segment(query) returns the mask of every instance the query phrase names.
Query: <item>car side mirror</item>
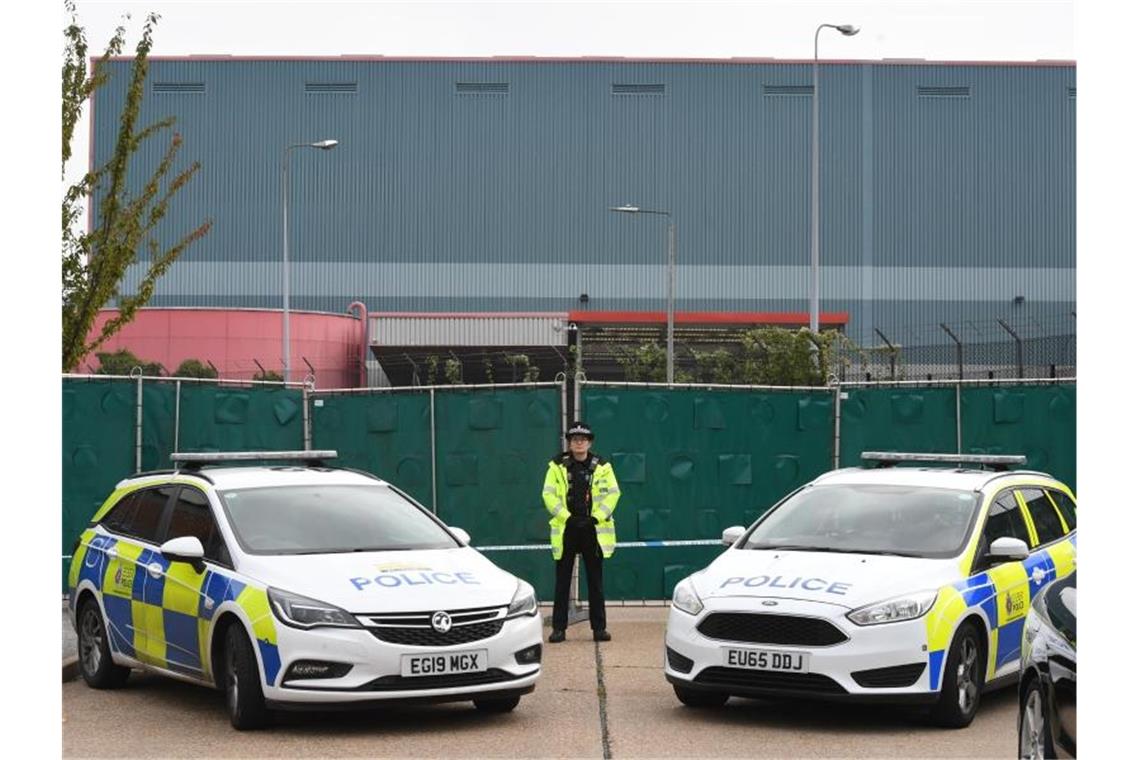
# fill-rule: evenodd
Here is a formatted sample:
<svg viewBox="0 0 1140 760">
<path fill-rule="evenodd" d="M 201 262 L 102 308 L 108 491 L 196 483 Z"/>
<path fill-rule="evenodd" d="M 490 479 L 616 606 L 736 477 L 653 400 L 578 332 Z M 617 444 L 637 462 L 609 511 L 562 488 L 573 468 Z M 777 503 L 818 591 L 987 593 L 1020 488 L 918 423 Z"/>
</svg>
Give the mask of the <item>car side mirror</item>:
<svg viewBox="0 0 1140 760">
<path fill-rule="evenodd" d="M 204 549 L 200 540 L 193 536 L 183 536 L 168 540 L 160 546 L 160 551 L 163 556 L 173 561 L 189 563 L 197 569 L 202 566 L 204 555 Z"/>
<path fill-rule="evenodd" d="M 1029 554 L 1028 546 L 1023 540 L 1011 537 L 1000 537 L 991 543 L 985 558 L 988 563 L 993 563 L 1024 560 Z"/>
<path fill-rule="evenodd" d="M 471 537 L 464 529 L 452 526 L 449 526 L 448 529 L 456 539 L 457 539 L 465 546 L 469 546 L 471 541 Z"/>
<path fill-rule="evenodd" d="M 721 543 L 726 546 L 731 546 L 742 537 L 747 529 L 743 526 L 733 526 L 726 529 L 722 532 Z"/>
</svg>

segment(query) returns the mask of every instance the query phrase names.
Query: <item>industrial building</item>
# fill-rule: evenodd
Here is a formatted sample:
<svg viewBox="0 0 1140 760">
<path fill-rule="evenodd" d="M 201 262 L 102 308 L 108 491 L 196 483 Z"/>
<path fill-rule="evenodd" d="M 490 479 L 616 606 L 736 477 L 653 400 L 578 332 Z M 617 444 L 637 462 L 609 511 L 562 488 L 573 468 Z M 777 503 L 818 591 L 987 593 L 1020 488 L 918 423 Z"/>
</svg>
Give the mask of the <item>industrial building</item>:
<svg viewBox="0 0 1140 760">
<path fill-rule="evenodd" d="M 518 379 L 517 355 L 526 355 L 545 381 L 570 363 L 569 347 L 580 339 L 589 376 L 621 379 L 616 358 L 641 342 L 662 339 L 666 320 L 668 227 L 674 224 L 676 268 L 674 299 L 678 358 L 752 325 L 807 325 L 810 270 L 812 62 L 768 59 L 656 60 L 585 58 L 404 59 L 379 57 L 289 58 L 193 57 L 152 58 L 139 125 L 173 116 L 184 142 L 180 162 L 200 161 L 203 169 L 175 198 L 161 229 L 169 242 L 208 218 L 214 225 L 160 280 L 151 307 L 112 345 L 127 345 L 161 311 L 282 310 L 284 253 L 287 234 L 291 309 L 328 315 L 341 334 L 353 301 L 367 309 L 370 384 L 427 383 L 429 363 L 449 357 L 461 363 L 464 381 Z M 968 346 L 978 367 L 1012 365 L 1016 338 L 1018 362 L 1075 372 L 1075 66 L 1074 62 L 820 61 L 821 327 L 842 329 L 859 346 L 893 345 L 947 366 L 959 340 Z M 111 156 L 131 65 L 119 58 L 92 103 L 92 164 Z M 281 370 L 280 334 L 262 317 L 259 364 Z M 150 174 L 166 147 L 161 138 L 146 143 L 132 172 L 135 182 Z M 361 353 L 349 346 L 320 356 L 354 377 Z M 223 375 L 256 371 L 252 361 L 230 356 Z M 136 264 L 123 288 L 130 293 L 144 271 Z M 339 141 L 333 150 L 308 149 L 326 138 Z M 614 213 L 620 205 L 664 213 Z"/>
</svg>

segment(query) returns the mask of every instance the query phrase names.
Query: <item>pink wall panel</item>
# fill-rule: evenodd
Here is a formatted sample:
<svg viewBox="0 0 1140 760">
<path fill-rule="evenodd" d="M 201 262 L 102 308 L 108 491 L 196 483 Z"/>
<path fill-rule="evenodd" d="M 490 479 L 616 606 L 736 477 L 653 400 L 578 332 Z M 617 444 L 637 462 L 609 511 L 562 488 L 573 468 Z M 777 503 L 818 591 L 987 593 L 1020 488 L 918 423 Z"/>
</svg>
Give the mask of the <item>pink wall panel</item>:
<svg viewBox="0 0 1140 760">
<path fill-rule="evenodd" d="M 142 360 L 160 362 L 171 374 L 185 358 L 212 362 L 222 377 L 230 379 L 250 379 L 259 372 L 257 361 L 268 371 L 282 372 L 281 342 L 282 324 L 281 311 L 242 309 L 163 309 L 140 309 L 134 320 L 104 343 L 97 351 L 112 352 L 126 348 Z M 292 379 L 299 382 L 309 371 L 304 359 L 314 366 L 317 388 L 358 387 L 361 323 L 353 316 L 307 312 L 293 312 L 290 319 Z M 87 339 L 92 339 L 115 314 L 115 310 L 102 310 Z M 80 364 L 77 372 L 90 373 L 99 367 L 99 359 L 91 353 Z"/>
</svg>

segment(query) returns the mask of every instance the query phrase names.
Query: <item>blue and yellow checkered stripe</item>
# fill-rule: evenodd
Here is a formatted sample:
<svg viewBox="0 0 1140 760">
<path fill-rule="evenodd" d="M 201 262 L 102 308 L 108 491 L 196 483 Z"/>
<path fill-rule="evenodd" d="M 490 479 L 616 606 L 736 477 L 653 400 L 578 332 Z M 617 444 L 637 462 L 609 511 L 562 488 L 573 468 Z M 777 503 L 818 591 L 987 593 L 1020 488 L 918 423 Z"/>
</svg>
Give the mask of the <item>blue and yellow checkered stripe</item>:
<svg viewBox="0 0 1140 760">
<path fill-rule="evenodd" d="M 158 552 L 130 541 L 97 534 L 93 529 L 83 533 L 69 572 L 73 608 L 75 588 L 85 579 L 101 590 L 108 622 L 109 642 L 112 649 L 145 663 L 206 679 L 212 676 L 209 648 L 209 627 L 219 607 L 226 602 L 234 602 L 243 610 L 254 632 L 268 686 L 274 683 L 281 667 L 275 625 L 265 590 L 248 585 L 212 568 L 199 573 L 188 563 L 171 563 Z M 149 567 L 155 564 L 162 570 L 157 578 L 150 574 Z"/>
<path fill-rule="evenodd" d="M 1043 587 L 1054 579 L 1067 576 L 1075 568 L 1076 534 L 1064 540 L 1038 550 L 1019 563 L 1009 563 L 969 577 L 941 590 L 926 620 L 927 625 L 929 686 L 932 691 L 940 690 L 943 661 L 958 623 L 969 609 L 980 609 L 990 629 L 986 680 L 993 678 L 997 669 L 1018 658 L 1025 619 L 1030 604 Z"/>
</svg>

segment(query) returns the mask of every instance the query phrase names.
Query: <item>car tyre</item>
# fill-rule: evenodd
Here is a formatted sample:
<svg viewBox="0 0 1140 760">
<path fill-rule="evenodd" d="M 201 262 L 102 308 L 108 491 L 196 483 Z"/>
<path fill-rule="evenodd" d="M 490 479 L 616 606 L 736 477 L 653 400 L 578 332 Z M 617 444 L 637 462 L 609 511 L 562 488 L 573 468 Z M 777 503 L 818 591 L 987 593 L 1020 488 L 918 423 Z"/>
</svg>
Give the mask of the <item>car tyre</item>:
<svg viewBox="0 0 1140 760">
<path fill-rule="evenodd" d="M 98 603 L 93 599 L 88 598 L 81 606 L 77 617 L 78 627 L 78 647 L 80 672 L 88 685 L 97 689 L 113 689 L 122 687 L 129 678 L 130 668 L 118 665 L 113 662 L 109 646 L 108 632 Z"/>
<path fill-rule="evenodd" d="M 726 702 L 729 695 L 724 693 L 718 692 L 693 690 L 679 685 L 674 684 L 673 689 L 678 700 L 688 707 L 699 708 L 715 708 L 723 706 Z"/>
<path fill-rule="evenodd" d="M 976 714 L 981 694 L 984 668 L 982 644 L 977 630 L 973 625 L 966 623 L 959 628 L 951 642 L 944 671 L 940 696 L 930 715 L 936 725 L 951 728 L 962 728 L 969 725 Z"/>
<path fill-rule="evenodd" d="M 506 713 L 515 709 L 520 701 L 520 696 L 516 696 L 510 697 L 486 699 L 477 699 L 473 700 L 475 708 L 481 712 L 492 713 Z"/>
<path fill-rule="evenodd" d="M 227 710 L 233 727 L 239 730 L 249 730 L 263 727 L 268 723 L 269 715 L 261 687 L 258 665 L 250 642 L 242 626 L 235 623 L 226 628 L 224 643 L 224 664 L 223 685 L 225 693 Z"/>
<path fill-rule="evenodd" d="M 1018 757 L 1038 760 L 1057 757 L 1052 738 L 1052 729 L 1043 691 L 1039 682 L 1035 679 L 1026 691 L 1020 704 L 1019 727 L 1019 746 Z"/>
</svg>

